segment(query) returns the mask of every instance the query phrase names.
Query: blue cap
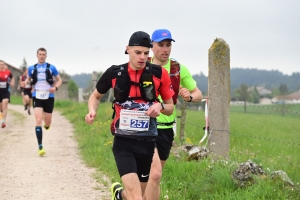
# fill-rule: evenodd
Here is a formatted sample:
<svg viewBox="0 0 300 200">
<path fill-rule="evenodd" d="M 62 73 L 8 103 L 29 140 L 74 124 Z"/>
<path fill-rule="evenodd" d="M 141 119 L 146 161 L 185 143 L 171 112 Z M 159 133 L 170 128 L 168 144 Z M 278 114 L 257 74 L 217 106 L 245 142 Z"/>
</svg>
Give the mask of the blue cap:
<svg viewBox="0 0 300 200">
<path fill-rule="evenodd" d="M 167 39 L 171 40 L 175 42 L 175 39 L 174 41 L 171 35 L 171 32 L 169 30 L 165 29 L 158 29 L 154 31 L 152 35 L 152 38 L 151 38 L 153 42 L 160 42 Z"/>
</svg>

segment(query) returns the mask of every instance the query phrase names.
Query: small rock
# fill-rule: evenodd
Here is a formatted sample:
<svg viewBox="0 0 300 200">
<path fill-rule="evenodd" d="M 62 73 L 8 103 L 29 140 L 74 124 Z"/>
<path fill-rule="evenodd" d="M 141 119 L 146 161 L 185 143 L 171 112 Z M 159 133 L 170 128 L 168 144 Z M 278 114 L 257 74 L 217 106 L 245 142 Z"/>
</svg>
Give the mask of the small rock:
<svg viewBox="0 0 300 200">
<path fill-rule="evenodd" d="M 294 184 L 290 178 L 288 176 L 283 170 L 277 170 L 279 171 L 275 171 L 271 173 L 271 178 L 273 179 L 277 177 L 278 177 L 285 182 L 292 186 L 294 186 Z"/>
</svg>

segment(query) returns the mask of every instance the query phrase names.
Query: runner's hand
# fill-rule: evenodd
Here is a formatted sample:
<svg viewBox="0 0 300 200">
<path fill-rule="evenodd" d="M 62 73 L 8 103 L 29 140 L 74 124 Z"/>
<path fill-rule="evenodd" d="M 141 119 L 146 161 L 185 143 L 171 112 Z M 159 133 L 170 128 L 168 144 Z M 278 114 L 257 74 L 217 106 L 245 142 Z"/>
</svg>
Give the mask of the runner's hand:
<svg viewBox="0 0 300 200">
<path fill-rule="evenodd" d="M 85 122 L 88 124 L 93 124 L 94 120 L 96 116 L 96 112 L 94 111 L 92 111 L 88 113 L 85 117 Z"/>
<path fill-rule="evenodd" d="M 56 89 L 55 87 L 51 87 L 49 90 L 50 93 L 53 93 L 57 90 Z"/>
<path fill-rule="evenodd" d="M 161 108 L 162 108 L 160 103 L 156 103 L 150 107 L 149 108 L 146 112 L 145 114 L 153 118 L 155 118 L 159 116 L 160 114 L 160 112 Z"/>
<path fill-rule="evenodd" d="M 179 94 L 184 100 L 185 101 L 189 101 L 190 99 L 190 94 L 189 90 L 180 86 Z"/>
</svg>

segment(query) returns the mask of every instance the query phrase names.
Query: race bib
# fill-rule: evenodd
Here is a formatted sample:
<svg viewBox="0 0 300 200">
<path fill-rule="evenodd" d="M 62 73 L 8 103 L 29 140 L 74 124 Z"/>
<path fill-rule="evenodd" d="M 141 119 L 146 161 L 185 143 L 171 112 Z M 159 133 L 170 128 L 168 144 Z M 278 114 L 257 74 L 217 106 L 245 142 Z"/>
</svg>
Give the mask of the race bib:
<svg viewBox="0 0 300 200">
<path fill-rule="evenodd" d="M 30 84 L 26 84 L 25 87 L 26 88 L 31 88 L 31 85 Z"/>
<path fill-rule="evenodd" d="M 36 90 L 36 98 L 39 99 L 48 99 L 49 98 L 49 94 L 50 94 L 49 90 Z"/>
<path fill-rule="evenodd" d="M 6 88 L 7 84 L 7 82 L 0 82 L 0 88 Z"/>
<path fill-rule="evenodd" d="M 149 127 L 149 125 L 150 117 L 145 114 L 145 111 L 129 110 L 121 109 L 120 115 L 119 128 L 120 129 L 124 130 L 143 131 L 148 131 Z"/>
</svg>

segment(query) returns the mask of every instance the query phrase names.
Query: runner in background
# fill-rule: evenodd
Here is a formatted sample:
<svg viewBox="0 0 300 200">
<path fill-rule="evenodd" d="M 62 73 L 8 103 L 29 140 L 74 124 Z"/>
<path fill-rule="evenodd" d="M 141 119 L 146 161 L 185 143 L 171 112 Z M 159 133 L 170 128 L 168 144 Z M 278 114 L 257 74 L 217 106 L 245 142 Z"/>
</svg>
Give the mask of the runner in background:
<svg viewBox="0 0 300 200">
<path fill-rule="evenodd" d="M 28 72 L 28 69 L 26 69 L 23 74 L 24 75 L 20 76 L 19 80 L 19 84 L 21 88 L 22 99 L 23 101 L 24 106 L 24 110 L 27 110 L 27 112 L 30 116 L 31 115 L 31 111 L 30 111 L 32 99 L 32 92 L 31 94 L 32 88 L 30 83 L 27 83 L 23 88 L 22 85 L 23 85 L 22 82 L 24 82 L 26 80 Z"/>
<path fill-rule="evenodd" d="M 43 146 L 42 140 L 43 136 L 42 126 L 43 116 L 44 114 L 44 127 L 47 131 L 50 127 L 52 119 L 52 114 L 54 106 L 54 94 L 62 83 L 62 80 L 55 66 L 46 62 L 47 52 L 45 48 L 38 48 L 37 53 L 38 63 L 29 67 L 27 77 L 25 81 L 23 82 L 22 87 L 26 87 L 26 85 L 30 84 L 34 85 L 34 90 L 32 94 L 33 102 L 34 113 L 36 121 L 35 127 L 35 131 L 38 143 L 38 152 L 41 157 L 45 154 L 45 150 Z M 56 78 L 56 82 L 53 81 L 53 75 Z"/>
<path fill-rule="evenodd" d="M 5 122 L 8 110 L 8 104 L 10 99 L 10 95 L 9 86 L 14 86 L 14 79 L 12 73 L 8 70 L 6 65 L 4 61 L 2 60 L 0 60 L 0 100 L 2 113 L 1 120 L 1 128 L 5 128 L 6 126 L 6 122 Z"/>
<path fill-rule="evenodd" d="M 195 80 L 194 80 L 187 67 L 174 59 L 170 58 L 172 43 L 176 41 L 173 39 L 170 31 L 166 29 L 158 29 L 153 32 L 152 37 L 153 46 L 152 50 L 154 54 L 150 62 L 154 64 L 160 65 L 166 69 L 170 74 L 173 88 L 175 93 L 175 100 L 173 97 L 173 101 L 176 102 L 177 100 L 177 93 L 182 97 L 184 101 L 189 102 L 200 102 L 202 99 L 202 92 L 198 88 Z M 169 156 L 172 145 L 174 138 L 174 134 L 173 125 L 176 121 L 176 109 L 174 105 L 174 110 L 173 115 L 167 116 L 162 113 L 157 118 L 158 128 L 158 135 L 156 141 L 156 147 L 151 168 L 149 180 L 147 185 L 147 189 L 151 190 L 151 192 L 156 199 L 159 199 L 160 193 L 160 182 L 162 175 L 162 171 Z M 178 65 L 178 70 L 174 73 L 174 66 L 172 69 L 172 75 L 170 72 L 171 68 L 171 64 L 174 65 Z M 175 79 L 173 82 L 172 78 Z M 178 78 L 180 80 L 176 80 Z"/>
</svg>

